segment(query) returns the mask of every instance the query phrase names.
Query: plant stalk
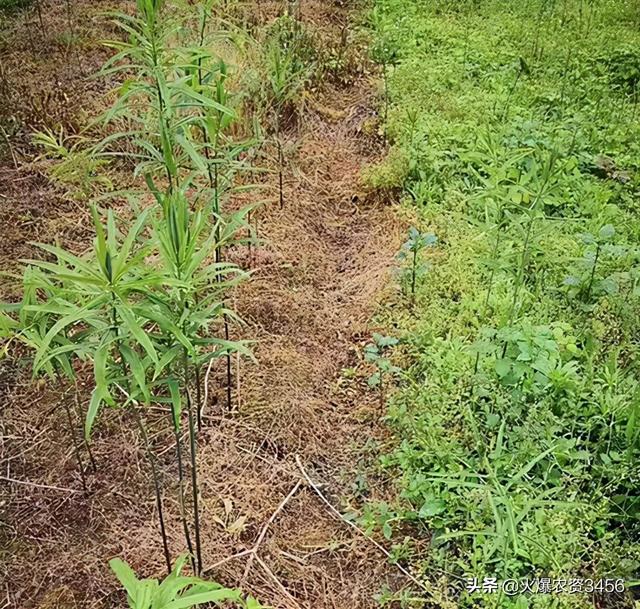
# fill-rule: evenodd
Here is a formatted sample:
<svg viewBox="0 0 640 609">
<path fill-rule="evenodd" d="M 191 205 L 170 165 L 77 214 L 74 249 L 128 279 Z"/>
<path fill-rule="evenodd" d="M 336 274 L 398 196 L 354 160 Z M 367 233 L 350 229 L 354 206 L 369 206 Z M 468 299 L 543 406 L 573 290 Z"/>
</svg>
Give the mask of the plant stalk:
<svg viewBox="0 0 640 609">
<path fill-rule="evenodd" d="M 158 512 L 159 527 L 162 539 L 163 551 L 168 574 L 170 574 L 172 569 L 166 529 L 160 488 L 161 488 L 155 455 L 151 449 L 147 431 L 141 416 L 134 404 L 130 410 L 133 412 L 136 423 L 143 439 L 144 445 L 148 460 L 151 466 L 156 504 Z"/>
<path fill-rule="evenodd" d="M 67 401 L 64 396 L 64 391 L 62 385 L 62 379 L 59 373 L 57 373 L 61 394 L 61 401 L 64 407 L 66 413 L 69 431 L 73 446 L 76 459 L 78 466 L 84 493 L 86 496 L 88 493 L 88 489 L 86 479 L 84 466 L 80 450 L 80 445 L 77 438 L 76 428 L 74 424 L 72 414 Z"/>
<path fill-rule="evenodd" d="M 186 518 L 184 483 L 184 467 L 182 455 L 182 445 L 180 435 L 180 422 L 173 412 L 173 423 L 178 469 L 179 499 L 179 505 L 181 518 L 185 539 L 190 556 L 191 565 L 194 572 L 196 571 L 195 558 L 188 524 Z"/>
<path fill-rule="evenodd" d="M 160 478 L 158 473 L 156 459 L 151 447 L 147 431 L 144 422 L 134 403 L 131 408 L 139 430 L 142 437 L 147 457 L 151 467 L 155 498 L 158 514 L 159 526 L 162 540 L 163 552 L 167 569 L 167 573 L 170 574 L 172 569 L 162 503 Z M 129 379 L 126 363 L 121 351 L 119 333 L 117 314 L 115 306 L 115 296 L 112 292 L 112 316 L 113 330 L 116 337 L 116 349 L 123 375 L 123 382 L 129 385 L 128 380 Z"/>
<path fill-rule="evenodd" d="M 194 517 L 195 549 L 196 555 L 196 567 L 195 571 L 198 576 L 202 571 L 203 565 L 201 547 L 199 507 L 199 491 L 197 475 L 197 452 L 196 438 L 192 402 L 189 387 L 189 369 L 186 349 L 183 356 L 184 378 L 189 430 L 191 470 L 192 494 Z"/>
<path fill-rule="evenodd" d="M 596 270 L 601 250 L 601 245 L 599 242 L 597 245 L 595 257 L 593 267 L 592 266 L 588 287 L 586 292 L 585 301 L 588 302 L 590 298 Z"/>
</svg>

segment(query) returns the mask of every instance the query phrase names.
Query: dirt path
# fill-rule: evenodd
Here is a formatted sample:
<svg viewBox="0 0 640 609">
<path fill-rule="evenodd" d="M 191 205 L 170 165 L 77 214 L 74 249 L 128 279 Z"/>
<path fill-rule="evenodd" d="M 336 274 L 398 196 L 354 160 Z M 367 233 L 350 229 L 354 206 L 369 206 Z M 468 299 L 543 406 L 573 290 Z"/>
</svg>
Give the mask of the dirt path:
<svg viewBox="0 0 640 609">
<path fill-rule="evenodd" d="M 357 200 L 359 170 L 379 152 L 377 144 L 362 134 L 362 124 L 372 113 L 372 86 L 364 76 L 351 86 L 329 90 L 315 97 L 288 135 L 289 164 L 284 210 L 275 203 L 264 208 L 258 221 L 264 244 L 255 254 L 255 277 L 235 295 L 237 310 L 247 323 L 245 335 L 255 340 L 256 363 L 243 362 L 234 370 L 236 413 L 224 416 L 216 404 L 222 371 L 213 371 L 210 380 L 210 399 L 199 449 L 202 495 L 203 547 L 207 576 L 227 585 L 239 585 L 273 607 L 355 609 L 376 607 L 373 597 L 387 583 L 395 588 L 397 574 L 368 542 L 335 519 L 313 491 L 303 483 L 278 512 L 278 508 L 300 480 L 296 454 L 333 503 L 346 511 L 339 498 L 351 496 L 365 445 L 380 433 L 376 400 L 367 391 L 361 375 L 349 380 L 340 371 L 358 366 L 361 348 L 369 334 L 368 323 L 384 290 L 400 240 L 400 227 L 392 209 Z M 81 493 L 9 483 L 7 505 L 8 576 L 10 604 L 21 608 L 115 607 L 114 584 L 105 561 L 118 554 L 144 573 L 160 572 L 162 561 L 149 478 L 134 425 L 123 415 L 113 412 L 101 425 L 94 442 L 99 471 L 90 477 L 92 496 L 86 501 Z M 58 394 L 51 388 L 37 387 L 14 375 L 8 389 L 3 438 L 2 476 L 78 491 L 80 485 L 62 423 Z M 163 462 L 170 537 L 175 554 L 182 550 L 171 440 L 166 433 L 166 420 L 153 420 L 155 446 Z M 303 18 L 312 21 L 348 19 L 346 9 L 305 1 Z M 252 547 L 266 530 L 245 578 L 247 557 L 230 558 Z"/>
</svg>

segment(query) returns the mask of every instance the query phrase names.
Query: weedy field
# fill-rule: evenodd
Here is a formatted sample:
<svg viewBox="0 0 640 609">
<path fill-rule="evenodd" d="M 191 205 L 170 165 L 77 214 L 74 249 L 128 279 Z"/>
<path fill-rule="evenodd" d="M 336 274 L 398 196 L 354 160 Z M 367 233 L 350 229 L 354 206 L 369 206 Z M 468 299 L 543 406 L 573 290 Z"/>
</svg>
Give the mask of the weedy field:
<svg viewBox="0 0 640 609">
<path fill-rule="evenodd" d="M 390 398 L 387 418 L 397 437 L 396 446 L 383 457 L 383 468 L 398 478 L 398 501 L 370 505 L 364 519 L 396 543 L 398 556 L 414 565 L 438 607 L 633 607 L 640 573 L 640 402 L 638 368 L 640 127 L 638 101 L 640 82 L 640 12 L 636 3 L 575 1 L 461 2 L 378 0 L 369 15 L 377 39 L 373 51 L 384 75 L 385 136 L 390 145 L 387 161 L 366 171 L 369 184 L 398 194 L 418 217 L 401 253 L 400 296 L 382 313 L 397 344 L 390 372 L 400 389 Z M 488 594 L 481 589 L 485 577 L 506 579 L 537 578 L 594 580 L 571 594 Z M 604 578 L 626 579 L 625 592 L 597 585 Z M 478 577 L 480 591 L 468 590 L 463 579 Z M 428 549 L 414 543 L 416 538 L 430 540 Z"/>
<path fill-rule="evenodd" d="M 640 129 L 640 8 L 622 0 L 441 1 L 437 0 L 104 0 L 0 0 L 0 240 L 1 432 L 0 457 L 3 605 L 7 607 L 174 609 L 197 606 L 359 609 L 374 607 L 634 608 L 640 579 L 640 394 L 638 388 Z M 505 590 L 501 583 L 527 580 L 529 589 Z"/>
</svg>

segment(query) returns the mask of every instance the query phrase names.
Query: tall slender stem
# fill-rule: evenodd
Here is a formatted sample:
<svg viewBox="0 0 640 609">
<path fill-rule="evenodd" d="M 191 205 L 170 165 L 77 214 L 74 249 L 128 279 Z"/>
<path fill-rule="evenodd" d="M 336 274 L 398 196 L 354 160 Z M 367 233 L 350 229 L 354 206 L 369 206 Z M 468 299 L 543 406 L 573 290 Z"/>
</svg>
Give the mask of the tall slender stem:
<svg viewBox="0 0 640 609">
<path fill-rule="evenodd" d="M 189 369 L 187 353 L 185 349 L 183 357 L 184 382 L 186 398 L 189 430 L 191 469 L 192 495 L 194 518 L 195 546 L 196 556 L 196 574 L 199 575 L 203 567 L 201 547 L 199 508 L 199 491 L 197 475 L 197 452 L 196 437 L 192 404 L 189 388 Z"/>
<path fill-rule="evenodd" d="M 524 273 L 528 260 L 528 253 L 529 243 L 535 218 L 535 208 L 531 210 L 531 211 L 521 255 L 521 260 L 516 278 L 509 315 L 506 327 L 511 327 L 513 323 L 517 306 L 519 293 L 524 280 Z M 503 346 L 502 357 L 505 357 L 507 346 L 506 340 Z"/>
<path fill-rule="evenodd" d="M 493 249 L 492 250 L 491 258 L 493 265 L 490 275 L 486 293 L 480 317 L 481 323 L 484 319 L 489 305 L 490 297 L 492 292 L 496 269 L 496 259 L 499 247 L 501 234 L 500 231 L 502 215 L 502 209 L 499 216 L 499 220 L 497 228 L 497 233 Z M 477 373 L 479 365 L 480 352 L 477 352 L 474 364 L 474 375 Z"/>
<path fill-rule="evenodd" d="M 200 433 L 202 429 L 202 412 L 203 406 L 201 392 L 201 385 L 202 381 L 201 376 L 201 372 L 199 366 L 196 366 L 194 374 L 195 378 L 194 380 L 196 385 L 196 401 L 197 405 L 196 410 L 196 417 L 197 429 Z"/>
<path fill-rule="evenodd" d="M 220 243 L 221 230 L 220 223 L 221 216 L 220 193 L 219 166 L 217 162 L 220 129 L 219 124 L 213 142 L 205 126 L 201 126 L 201 133 L 204 144 L 204 152 L 207 163 L 207 172 L 210 186 L 213 191 L 213 204 L 214 220 L 216 227 L 216 238 L 215 259 L 216 263 L 221 263 L 224 257 Z M 230 412 L 232 407 L 232 370 L 231 353 L 226 353 L 226 368 L 227 384 L 226 388 L 227 398 L 227 411 Z M 197 411 L 198 431 L 202 426 L 202 401 L 200 397 L 200 372 L 196 367 L 197 399 Z M 201 20 L 199 42 L 200 48 L 204 47 L 206 28 L 209 16 L 206 7 Z M 200 93 L 203 85 L 202 57 L 198 57 L 198 87 Z M 225 340 L 229 340 L 230 335 L 229 320 L 227 314 L 223 312 L 223 319 Z M 213 164 L 209 148 L 213 146 Z M 217 280 L 222 280 L 221 274 L 216 274 Z M 222 304 L 224 305 L 224 298 Z"/>
<path fill-rule="evenodd" d="M 41 0 L 36 0 L 36 8 L 40 25 L 42 32 L 42 34 L 46 36 L 47 31 L 44 22 L 41 7 Z"/>
<path fill-rule="evenodd" d="M 180 419 L 173 412 L 173 423 L 178 469 L 179 497 L 179 505 L 181 518 L 185 539 L 190 556 L 192 566 L 194 573 L 196 569 L 194 552 L 189 529 L 186 517 L 184 485 L 184 466 L 182 456 L 182 445 L 180 435 Z"/>
<path fill-rule="evenodd" d="M 594 262 L 593 266 L 591 270 L 590 277 L 586 294 L 585 301 L 588 302 L 590 298 L 595 276 L 596 269 L 600 255 L 601 247 L 600 243 L 598 243 L 597 246 Z"/>
<path fill-rule="evenodd" d="M 417 248 L 415 245 L 414 247 L 412 259 L 412 267 L 411 290 L 411 294 L 412 304 L 415 305 L 415 291 L 416 285 L 417 263 Z"/>
<path fill-rule="evenodd" d="M 60 387 L 61 395 L 60 399 L 64 407 L 66 413 L 69 430 L 80 475 L 84 493 L 87 495 L 88 491 L 83 461 L 81 456 L 80 447 L 77 436 L 76 427 L 74 424 L 72 414 L 64 394 L 62 379 L 59 373 L 57 373 L 58 381 Z"/>
<path fill-rule="evenodd" d="M 280 209 L 284 209 L 284 194 L 283 171 L 283 167 L 284 161 L 283 152 L 278 129 L 276 133 L 276 140 L 278 155 L 278 169 L 279 191 L 279 199 Z"/>
<path fill-rule="evenodd" d="M 164 516 L 160 487 L 160 483 L 156 460 L 155 456 L 151 448 L 145 425 L 135 405 L 131 409 L 142 437 L 147 457 L 151 467 L 154 486 L 155 497 L 158 514 L 159 526 L 162 539 L 164 556 L 168 574 L 170 574 L 172 569 Z"/>
<path fill-rule="evenodd" d="M 387 145 L 387 125 L 389 106 L 388 76 L 387 75 L 387 64 L 384 60 L 382 64 L 383 68 L 383 75 L 384 97 L 384 103 L 383 132 L 384 144 Z"/>
<path fill-rule="evenodd" d="M 516 282 L 514 288 L 507 325 L 510 328 L 513 323 L 517 307 L 519 293 L 524 280 L 524 273 L 528 262 L 529 244 L 536 215 L 537 207 L 542 198 L 549 180 L 553 172 L 556 159 L 556 151 L 553 151 L 545 175 L 539 190 L 529 210 L 529 219 L 526 232 L 525 239 L 523 244 L 520 263 L 516 277 Z M 503 346 L 502 357 L 504 357 L 507 347 L 506 341 Z"/>
</svg>

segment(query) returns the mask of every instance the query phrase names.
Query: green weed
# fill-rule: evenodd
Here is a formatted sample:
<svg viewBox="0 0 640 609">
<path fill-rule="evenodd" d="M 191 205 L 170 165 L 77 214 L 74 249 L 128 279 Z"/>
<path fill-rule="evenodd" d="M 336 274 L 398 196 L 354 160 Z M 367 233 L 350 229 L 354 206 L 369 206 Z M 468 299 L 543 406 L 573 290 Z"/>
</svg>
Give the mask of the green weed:
<svg viewBox="0 0 640 609">
<path fill-rule="evenodd" d="M 364 518 L 393 541 L 406 526 L 431 538 L 429 555 L 402 555 L 423 575 L 427 586 L 460 607 L 588 607 L 592 601 L 585 594 L 564 598 L 469 594 L 455 582 L 457 577 L 637 577 L 640 564 L 634 542 L 638 533 L 637 472 L 631 473 L 640 453 L 637 428 L 637 321 L 638 226 L 636 220 L 640 130 L 636 118 L 636 71 L 634 50 L 640 41 L 631 24 L 614 18 L 626 3 L 530 2 L 522 5 L 484 1 L 453 4 L 434 1 L 376 0 L 371 22 L 385 73 L 386 128 L 394 155 L 408 159 L 395 184 L 405 187 L 404 201 L 419 213 L 418 231 L 439 234 L 438 258 L 431 263 L 429 282 L 415 281 L 415 316 L 397 319 L 405 369 L 396 378 L 399 390 L 388 393 L 388 420 L 397 437 L 396 448 L 381 463 L 398 475 L 398 502 L 393 505 L 367 507 Z M 414 285 L 410 263 L 402 284 Z M 619 606 L 633 606 L 627 597 Z"/>
</svg>

